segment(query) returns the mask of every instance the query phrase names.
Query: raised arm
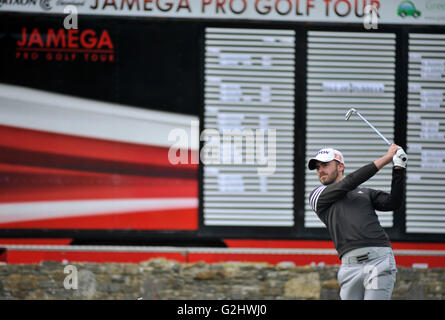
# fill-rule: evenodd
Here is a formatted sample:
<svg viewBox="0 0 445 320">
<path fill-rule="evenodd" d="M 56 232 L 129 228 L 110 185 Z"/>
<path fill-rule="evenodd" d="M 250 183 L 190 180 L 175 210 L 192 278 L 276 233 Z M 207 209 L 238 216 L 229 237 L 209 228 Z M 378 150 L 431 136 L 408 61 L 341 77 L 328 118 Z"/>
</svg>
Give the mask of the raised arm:
<svg viewBox="0 0 445 320">
<path fill-rule="evenodd" d="M 379 170 L 385 166 L 386 165 L 392 162 L 393 158 L 393 157 L 396 153 L 399 147 L 398 145 L 394 144 L 392 144 L 389 148 L 386 154 L 380 158 L 374 161 L 374 163 L 378 170 Z"/>
</svg>

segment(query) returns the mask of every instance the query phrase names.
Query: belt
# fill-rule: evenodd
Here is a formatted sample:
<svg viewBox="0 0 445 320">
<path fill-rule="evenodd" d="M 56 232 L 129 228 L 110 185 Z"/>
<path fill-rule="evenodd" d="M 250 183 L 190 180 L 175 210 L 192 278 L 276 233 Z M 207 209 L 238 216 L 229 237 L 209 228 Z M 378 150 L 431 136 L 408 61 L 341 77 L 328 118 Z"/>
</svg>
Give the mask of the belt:
<svg viewBox="0 0 445 320">
<path fill-rule="evenodd" d="M 342 264 L 351 264 L 367 262 L 367 261 L 381 257 L 393 251 L 390 247 L 366 247 L 352 250 L 343 255 L 342 259 L 341 257 Z"/>
</svg>

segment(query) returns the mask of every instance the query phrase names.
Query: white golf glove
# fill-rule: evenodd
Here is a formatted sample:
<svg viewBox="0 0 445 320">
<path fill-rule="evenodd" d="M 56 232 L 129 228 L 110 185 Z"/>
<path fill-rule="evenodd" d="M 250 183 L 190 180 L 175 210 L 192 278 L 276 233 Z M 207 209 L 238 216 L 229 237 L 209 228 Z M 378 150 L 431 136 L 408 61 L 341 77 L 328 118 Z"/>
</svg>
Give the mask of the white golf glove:
<svg viewBox="0 0 445 320">
<path fill-rule="evenodd" d="M 393 164 L 394 166 L 398 166 L 404 168 L 406 168 L 408 159 L 407 155 L 403 149 L 404 148 L 399 148 L 395 155 L 393 157 Z"/>
</svg>

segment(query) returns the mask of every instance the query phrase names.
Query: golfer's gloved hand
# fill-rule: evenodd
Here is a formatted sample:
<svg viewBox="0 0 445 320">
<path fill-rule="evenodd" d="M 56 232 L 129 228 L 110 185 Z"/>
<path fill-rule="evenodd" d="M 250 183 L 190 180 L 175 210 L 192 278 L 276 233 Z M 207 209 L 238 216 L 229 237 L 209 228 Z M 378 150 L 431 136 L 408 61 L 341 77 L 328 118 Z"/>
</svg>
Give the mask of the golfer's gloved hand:
<svg viewBox="0 0 445 320">
<path fill-rule="evenodd" d="M 407 155 L 403 149 L 404 148 L 399 148 L 396 153 L 393 157 L 393 164 L 394 166 L 398 166 L 404 168 L 406 168 L 408 159 Z"/>
</svg>

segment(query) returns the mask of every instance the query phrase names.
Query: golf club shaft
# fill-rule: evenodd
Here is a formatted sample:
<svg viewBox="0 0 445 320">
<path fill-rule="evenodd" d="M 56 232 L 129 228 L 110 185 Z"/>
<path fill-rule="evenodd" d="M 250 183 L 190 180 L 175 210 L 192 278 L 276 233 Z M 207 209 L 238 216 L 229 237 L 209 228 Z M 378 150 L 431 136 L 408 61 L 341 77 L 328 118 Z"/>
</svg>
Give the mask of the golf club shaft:
<svg viewBox="0 0 445 320">
<path fill-rule="evenodd" d="M 387 144 L 388 145 L 390 146 L 391 144 L 375 127 L 362 116 L 361 115 L 360 113 L 356 111 L 355 113 L 364 121 L 381 137 Z"/>
</svg>

